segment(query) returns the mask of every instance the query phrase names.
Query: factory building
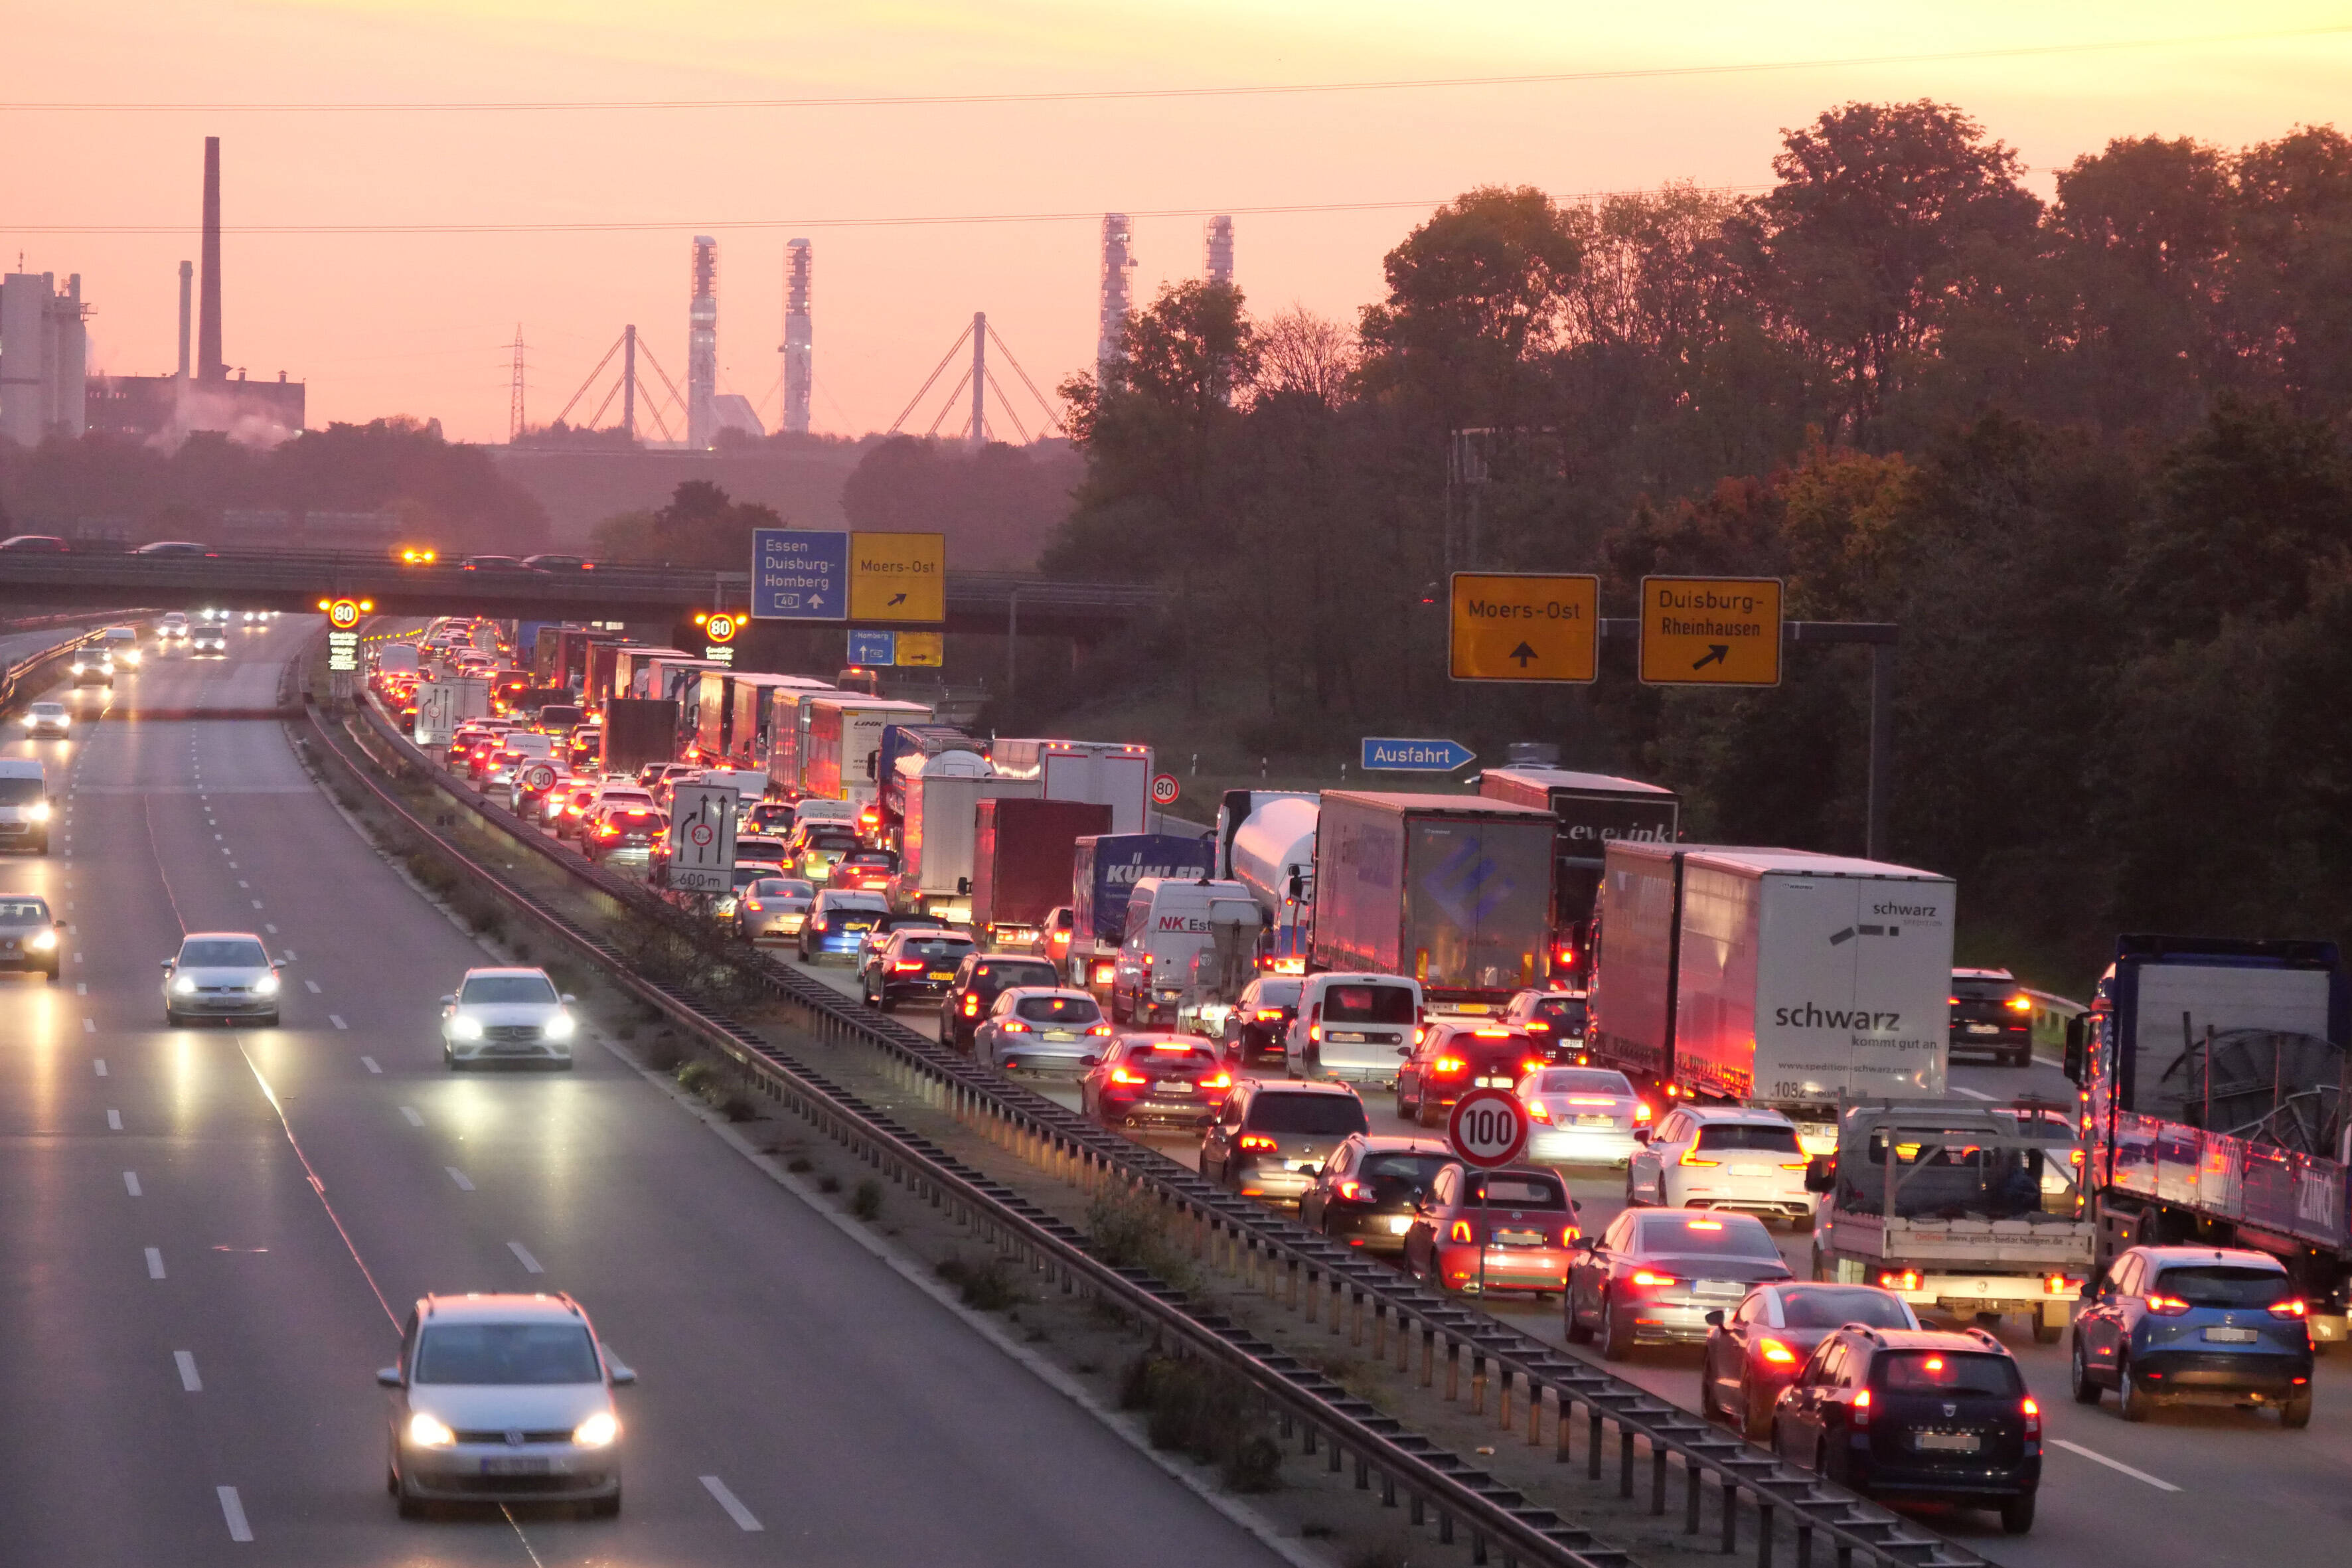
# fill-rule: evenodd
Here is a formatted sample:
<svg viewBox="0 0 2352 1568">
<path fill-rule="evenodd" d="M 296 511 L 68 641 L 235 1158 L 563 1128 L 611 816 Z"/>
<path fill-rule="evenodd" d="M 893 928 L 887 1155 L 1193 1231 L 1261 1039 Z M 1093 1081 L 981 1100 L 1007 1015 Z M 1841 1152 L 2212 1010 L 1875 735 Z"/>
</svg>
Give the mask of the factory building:
<svg viewBox="0 0 2352 1568">
<path fill-rule="evenodd" d="M 0 435 L 29 447 L 54 435 L 72 439 L 83 434 L 87 421 L 87 329 L 79 273 L 68 277 L 63 289 L 58 289 L 54 274 L 16 272 L 0 277 Z"/>
</svg>

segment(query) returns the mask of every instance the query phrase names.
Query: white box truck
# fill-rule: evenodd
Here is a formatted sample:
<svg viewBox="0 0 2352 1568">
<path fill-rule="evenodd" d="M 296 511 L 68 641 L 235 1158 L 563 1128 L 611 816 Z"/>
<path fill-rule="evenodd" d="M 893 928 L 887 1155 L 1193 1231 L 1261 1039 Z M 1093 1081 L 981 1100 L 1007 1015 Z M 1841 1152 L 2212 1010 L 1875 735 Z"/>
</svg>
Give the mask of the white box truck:
<svg viewBox="0 0 2352 1568">
<path fill-rule="evenodd" d="M 1610 1064 L 1694 1098 L 1766 1105 L 1790 1115 L 1809 1154 L 1833 1152 L 1841 1101 L 1937 1099 L 1947 1091 L 1949 984 L 1957 890 L 1950 878 L 1913 868 L 1794 850 L 1611 841 L 1600 903 L 1600 952 L 1591 995 L 1594 1054 Z"/>
<path fill-rule="evenodd" d="M 800 759 L 800 788 L 810 796 L 849 801 L 862 808 L 876 804 L 880 791 L 877 772 L 883 728 L 889 725 L 929 723 L 932 709 L 919 703 L 848 695 L 819 695 L 806 702 L 809 719 Z"/>
<path fill-rule="evenodd" d="M 971 751 L 950 750 L 929 755 L 908 754 L 897 758 L 900 795 L 905 806 L 900 831 L 900 866 L 890 889 L 893 907 L 903 911 L 931 914 L 956 924 L 971 923 L 977 804 L 983 799 L 1036 796 L 1036 782 L 996 777 L 987 760 Z"/>
<path fill-rule="evenodd" d="M 1102 804 L 1113 808 L 1112 834 L 1150 832 L 1149 789 L 1154 771 L 1154 754 L 1150 747 L 1123 743 L 1047 739 L 997 739 L 989 747 L 992 762 L 999 777 L 1038 782 L 1042 798 Z"/>
</svg>

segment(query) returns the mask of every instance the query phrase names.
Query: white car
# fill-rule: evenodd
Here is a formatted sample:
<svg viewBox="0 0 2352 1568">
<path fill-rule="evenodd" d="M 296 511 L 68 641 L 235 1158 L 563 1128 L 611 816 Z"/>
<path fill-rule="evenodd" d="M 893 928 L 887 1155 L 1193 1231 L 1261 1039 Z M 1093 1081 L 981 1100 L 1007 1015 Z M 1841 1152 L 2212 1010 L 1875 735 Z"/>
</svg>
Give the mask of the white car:
<svg viewBox="0 0 2352 1568">
<path fill-rule="evenodd" d="M 1819 1198 L 1804 1188 L 1808 1162 L 1792 1122 L 1778 1111 L 1733 1106 L 1685 1105 L 1669 1111 L 1653 1133 L 1634 1132 L 1640 1147 L 1627 1165 L 1627 1204 L 1730 1210 L 1790 1220 L 1801 1229 L 1811 1228 Z"/>
<path fill-rule="evenodd" d="M 393 1393 L 389 1401 L 387 1482 L 403 1518 L 417 1518 L 434 1502 L 583 1501 L 600 1517 L 618 1514 L 622 1497 L 622 1426 L 612 1391 L 636 1380 L 600 1342 L 584 1312 L 569 1295 L 481 1293 L 423 1297 L 404 1325 L 399 1362 L 377 1372 L 378 1384 Z"/>
<path fill-rule="evenodd" d="M 163 960 L 163 996 L 168 1026 L 177 1028 L 194 1019 L 209 1017 L 249 1018 L 273 1027 L 279 1023 L 282 983 L 260 937 L 247 932 L 191 932 L 184 936 L 176 957 Z"/>
<path fill-rule="evenodd" d="M 1628 1166 L 1642 1146 L 1634 1134 L 1649 1125 L 1652 1113 L 1622 1073 L 1609 1068 L 1552 1066 L 1527 1073 L 1514 1091 L 1528 1110 L 1531 1127 L 1524 1158 L 1536 1164 Z"/>
<path fill-rule="evenodd" d="M 441 998 L 445 1063 L 453 1070 L 488 1061 L 551 1061 L 567 1069 L 572 1067 L 577 1021 L 569 1009 L 575 997 L 559 992 L 545 972 L 536 968 L 484 968 L 467 970 L 457 992 Z"/>
<path fill-rule="evenodd" d="M 28 737 L 53 736 L 67 736 L 70 733 L 71 721 L 69 710 L 64 703 L 52 700 L 44 700 L 32 703 L 22 717 L 22 724 Z"/>
</svg>

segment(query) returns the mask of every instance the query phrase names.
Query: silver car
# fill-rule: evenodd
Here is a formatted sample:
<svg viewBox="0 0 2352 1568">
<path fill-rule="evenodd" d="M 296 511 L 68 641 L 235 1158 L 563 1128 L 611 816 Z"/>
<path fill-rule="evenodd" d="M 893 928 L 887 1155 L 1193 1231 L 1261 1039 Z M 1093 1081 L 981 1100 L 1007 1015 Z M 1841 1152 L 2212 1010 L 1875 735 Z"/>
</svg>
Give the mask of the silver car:
<svg viewBox="0 0 2352 1568">
<path fill-rule="evenodd" d="M 1076 1078 L 1101 1053 L 1113 1032 L 1097 1000 L 1086 991 L 1040 987 L 1013 987 L 1000 994 L 987 1016 L 976 1027 L 973 1037 L 973 1055 L 982 1063 L 1015 1072 L 1062 1072 Z"/>
<path fill-rule="evenodd" d="M 386 1481 L 403 1518 L 418 1518 L 432 1502 L 585 1501 L 597 1515 L 611 1517 L 620 1511 L 622 1430 L 612 1390 L 635 1383 L 635 1374 L 601 1346 L 583 1309 L 567 1295 L 479 1294 L 424 1297 L 405 1323 L 399 1363 L 377 1372 L 378 1384 L 391 1390 Z"/>
<path fill-rule="evenodd" d="M 1651 1112 L 1622 1072 L 1600 1068 L 1549 1067 L 1527 1074 L 1514 1092 L 1527 1109 L 1531 1129 L 1524 1158 L 1530 1163 L 1559 1165 L 1584 1164 L 1625 1168 L 1639 1146 L 1634 1131 L 1648 1127 Z"/>
<path fill-rule="evenodd" d="M 769 875 L 757 880 L 742 891 L 736 912 L 739 931 L 752 942 L 798 937 L 816 895 L 814 885 L 804 879 Z"/>
<path fill-rule="evenodd" d="M 186 934 L 176 957 L 163 960 L 163 998 L 168 1025 L 176 1027 L 202 1018 L 246 1018 L 274 1026 L 279 1022 L 281 982 L 277 969 L 260 938 L 251 933 L 201 932 Z"/>
<path fill-rule="evenodd" d="M 492 1061 L 551 1061 L 567 1069 L 572 1067 L 577 1022 L 568 1007 L 576 998 L 559 992 L 544 971 L 534 968 L 486 967 L 467 970 L 457 992 L 444 997 L 441 1025 L 446 1065 L 454 1070 L 472 1064 Z"/>
</svg>

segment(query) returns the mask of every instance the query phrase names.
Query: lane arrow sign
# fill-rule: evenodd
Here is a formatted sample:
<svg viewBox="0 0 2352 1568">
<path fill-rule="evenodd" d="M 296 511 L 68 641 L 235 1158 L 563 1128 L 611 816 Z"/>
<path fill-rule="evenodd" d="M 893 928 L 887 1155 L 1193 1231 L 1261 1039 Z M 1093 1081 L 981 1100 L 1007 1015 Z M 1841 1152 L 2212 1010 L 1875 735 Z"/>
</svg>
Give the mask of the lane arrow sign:
<svg viewBox="0 0 2352 1568">
<path fill-rule="evenodd" d="M 1523 671 L 1529 663 L 1540 657 L 1524 639 L 1506 657 L 1517 660 Z"/>
<path fill-rule="evenodd" d="M 1707 654 L 1694 662 L 1691 668 L 1695 670 L 1703 668 L 1711 664 L 1724 663 L 1727 659 L 1730 650 L 1728 645 L 1711 644 Z"/>
</svg>

